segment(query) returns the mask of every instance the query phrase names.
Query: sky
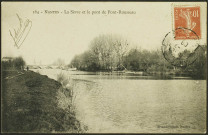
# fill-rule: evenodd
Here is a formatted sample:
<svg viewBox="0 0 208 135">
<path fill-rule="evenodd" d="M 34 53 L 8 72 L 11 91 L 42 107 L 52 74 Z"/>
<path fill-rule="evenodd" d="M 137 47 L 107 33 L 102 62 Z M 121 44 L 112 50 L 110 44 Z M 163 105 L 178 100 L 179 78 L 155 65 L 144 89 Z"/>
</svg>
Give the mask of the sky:
<svg viewBox="0 0 208 135">
<path fill-rule="evenodd" d="M 120 2 L 44 2 L 2 2 L 2 47 L 2 57 L 9 56 L 13 57 L 18 56 L 22 56 L 25 60 L 27 64 L 50 64 L 59 58 L 63 59 L 66 64 L 70 63 L 74 56 L 87 50 L 90 43 L 93 39 L 101 34 L 116 34 L 120 35 L 128 40 L 132 46 L 143 49 L 152 50 L 160 49 L 165 35 L 173 29 L 173 25 L 172 4 L 176 4 L 178 3 L 162 2 Z M 19 25 L 19 21 L 16 14 L 18 14 L 24 21 L 27 19 L 31 20 L 32 26 L 28 35 L 19 49 L 14 46 L 14 42 L 8 30 L 18 29 Z M 88 14 L 63 14 L 64 10 L 69 11 L 73 10 L 76 11 L 98 11 L 116 11 L 120 10 L 125 11 L 133 11 L 137 13 L 133 14 Z M 201 43 L 206 45 L 206 28 L 206 3 L 189 3 L 190 4 L 196 4 L 201 6 L 201 26 L 202 36 Z M 44 10 L 53 11 L 59 11 L 60 14 L 46 14 Z M 32 12 L 36 10 L 44 13 L 36 14 Z"/>
</svg>

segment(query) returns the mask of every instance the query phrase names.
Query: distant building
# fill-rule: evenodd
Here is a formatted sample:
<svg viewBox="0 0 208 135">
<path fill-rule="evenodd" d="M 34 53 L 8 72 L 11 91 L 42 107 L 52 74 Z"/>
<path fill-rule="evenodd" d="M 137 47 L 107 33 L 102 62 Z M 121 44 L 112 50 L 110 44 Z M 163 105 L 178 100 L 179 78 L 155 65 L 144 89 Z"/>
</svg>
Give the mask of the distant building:
<svg viewBox="0 0 208 135">
<path fill-rule="evenodd" d="M 3 57 L 2 60 L 2 62 L 6 62 L 13 61 L 15 59 L 12 57 Z"/>
</svg>

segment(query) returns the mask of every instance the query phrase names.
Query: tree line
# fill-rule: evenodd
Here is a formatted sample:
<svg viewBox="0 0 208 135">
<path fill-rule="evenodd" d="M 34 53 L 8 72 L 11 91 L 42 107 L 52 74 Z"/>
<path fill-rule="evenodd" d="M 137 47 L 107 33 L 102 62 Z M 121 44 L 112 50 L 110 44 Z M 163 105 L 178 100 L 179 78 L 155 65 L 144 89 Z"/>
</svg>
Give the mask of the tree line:
<svg viewBox="0 0 208 135">
<path fill-rule="evenodd" d="M 73 67 L 75 67 L 81 70 L 89 70 L 93 71 L 102 70 L 106 71 L 115 70 L 119 68 L 122 64 L 124 60 L 124 57 L 127 53 L 129 46 L 128 41 L 119 36 L 115 35 L 101 35 L 92 40 L 89 47 L 89 50 L 85 51 L 83 54 L 77 55 L 74 58 L 71 62 L 70 66 Z"/>
<path fill-rule="evenodd" d="M 151 73 L 174 73 L 172 74 L 179 73 L 186 73 L 191 74 L 202 75 L 205 73 L 206 65 L 206 55 L 203 50 L 198 50 L 200 51 L 197 55 L 196 61 L 192 64 L 185 67 L 178 67 L 173 65 L 166 60 L 162 54 L 161 50 L 155 50 L 151 51 L 135 48 L 130 48 L 128 41 L 120 36 L 116 35 L 100 35 L 94 38 L 91 42 L 88 50 L 81 54 L 75 56 L 69 65 L 69 67 L 77 68 L 78 70 L 89 71 L 121 71 L 125 70 L 132 71 L 141 71 Z M 181 58 L 184 55 L 180 54 Z"/>
<path fill-rule="evenodd" d="M 2 60 L 2 70 L 23 70 L 26 63 L 24 59 L 20 56 L 18 57 L 4 57 Z"/>
</svg>

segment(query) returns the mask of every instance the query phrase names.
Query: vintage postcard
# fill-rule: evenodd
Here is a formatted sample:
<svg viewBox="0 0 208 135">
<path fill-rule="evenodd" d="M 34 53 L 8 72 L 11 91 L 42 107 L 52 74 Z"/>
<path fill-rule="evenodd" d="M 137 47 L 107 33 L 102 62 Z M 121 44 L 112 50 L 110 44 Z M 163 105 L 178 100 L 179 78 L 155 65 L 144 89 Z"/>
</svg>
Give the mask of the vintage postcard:
<svg viewBox="0 0 208 135">
<path fill-rule="evenodd" d="M 190 134 L 207 132 L 207 57 L 207 2 L 202 2 L 1 2 L 1 9 L 1 55 L 1 133 L 136 133 L 140 134 L 147 133 L 179 133 Z"/>
</svg>

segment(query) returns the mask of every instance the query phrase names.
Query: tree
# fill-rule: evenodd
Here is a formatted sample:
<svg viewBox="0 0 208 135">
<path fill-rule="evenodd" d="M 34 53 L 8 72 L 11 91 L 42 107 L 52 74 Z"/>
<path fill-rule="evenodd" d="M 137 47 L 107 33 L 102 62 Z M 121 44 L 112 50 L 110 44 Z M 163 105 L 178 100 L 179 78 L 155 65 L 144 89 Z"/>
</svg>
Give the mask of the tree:
<svg viewBox="0 0 208 135">
<path fill-rule="evenodd" d="M 123 39 L 121 36 L 115 35 L 100 35 L 92 40 L 89 48 L 93 55 L 97 58 L 97 62 L 102 70 L 111 70 L 116 67 L 119 68 L 123 61 L 123 59 L 127 51 L 128 45 L 127 40 Z"/>
<path fill-rule="evenodd" d="M 131 49 L 128 54 L 125 58 L 124 65 L 128 70 L 131 70 L 136 71 L 140 69 L 141 59 L 141 54 L 137 48 L 133 49 Z"/>
<path fill-rule="evenodd" d="M 59 58 L 52 64 L 59 67 L 65 66 L 65 61 L 63 59 Z"/>
<path fill-rule="evenodd" d="M 25 65 L 25 62 L 21 56 L 16 58 L 15 58 L 13 62 L 16 69 L 20 70 L 24 70 L 23 69 Z"/>
</svg>

